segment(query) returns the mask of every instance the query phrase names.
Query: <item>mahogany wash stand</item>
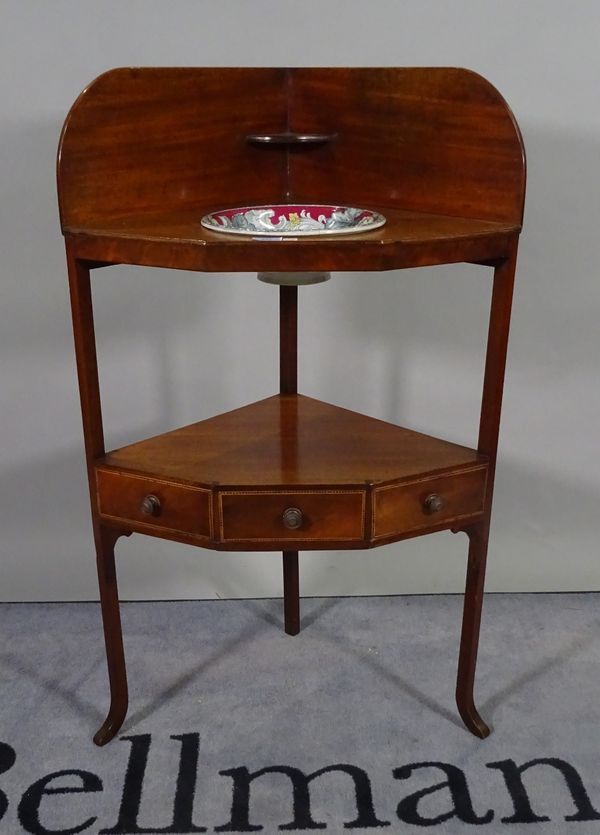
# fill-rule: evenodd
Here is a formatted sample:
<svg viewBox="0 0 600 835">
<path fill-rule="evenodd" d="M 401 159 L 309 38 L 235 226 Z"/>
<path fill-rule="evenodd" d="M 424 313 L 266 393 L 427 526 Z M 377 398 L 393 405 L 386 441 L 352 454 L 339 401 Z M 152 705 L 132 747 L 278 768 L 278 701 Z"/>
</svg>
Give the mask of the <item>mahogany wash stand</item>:
<svg viewBox="0 0 600 835">
<path fill-rule="evenodd" d="M 102 746 L 116 735 L 126 715 L 128 699 L 114 554 L 117 538 L 135 532 L 219 550 L 283 552 L 285 631 L 291 635 L 299 632 L 298 550 L 364 549 L 445 529 L 468 534 L 469 550 L 456 696 L 459 713 L 470 731 L 483 739 L 490 731 L 475 708 L 473 692 L 515 264 L 523 211 L 525 172 L 523 144 L 515 120 L 501 95 L 483 77 L 463 69 L 430 68 L 276 69 L 123 68 L 103 74 L 82 93 L 67 116 L 58 154 L 58 188 L 62 230 L 65 237 L 93 524 L 111 696 L 109 715 L 93 740 Z M 461 262 L 492 268 L 493 281 L 479 433 L 476 449 L 465 448 L 297 394 L 297 286 L 280 286 L 280 393 L 260 402 L 111 452 L 105 451 L 89 272 L 104 266 L 127 264 L 208 272 L 379 271 Z M 388 218 L 384 227 L 362 234 L 280 240 L 256 240 L 203 230 L 199 219 L 209 210 L 276 202 L 346 204 L 379 210 Z"/>
</svg>

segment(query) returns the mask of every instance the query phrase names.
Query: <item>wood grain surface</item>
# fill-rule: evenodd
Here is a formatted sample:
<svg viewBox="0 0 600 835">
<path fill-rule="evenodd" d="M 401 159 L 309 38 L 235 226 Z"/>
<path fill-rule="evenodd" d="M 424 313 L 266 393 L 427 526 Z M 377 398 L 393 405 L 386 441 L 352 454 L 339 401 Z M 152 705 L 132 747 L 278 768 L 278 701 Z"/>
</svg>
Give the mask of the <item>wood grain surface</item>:
<svg viewBox="0 0 600 835">
<path fill-rule="evenodd" d="M 286 270 L 377 270 L 462 261 L 487 261 L 504 258 L 522 222 L 525 170 L 522 140 L 509 108 L 494 87 L 475 73 L 461 69 L 371 68 L 361 69 L 120 68 L 106 73 L 90 84 L 71 109 L 61 136 L 57 169 L 61 222 L 78 258 L 93 262 L 126 263 L 205 271 Z M 254 241 L 203 230 L 199 223 L 203 213 L 221 208 L 291 200 L 354 204 L 383 211 L 389 221 L 379 231 L 341 238 Z M 257 145 L 246 140 L 249 135 L 290 130 L 334 134 L 333 141 L 314 145 Z"/>
</svg>

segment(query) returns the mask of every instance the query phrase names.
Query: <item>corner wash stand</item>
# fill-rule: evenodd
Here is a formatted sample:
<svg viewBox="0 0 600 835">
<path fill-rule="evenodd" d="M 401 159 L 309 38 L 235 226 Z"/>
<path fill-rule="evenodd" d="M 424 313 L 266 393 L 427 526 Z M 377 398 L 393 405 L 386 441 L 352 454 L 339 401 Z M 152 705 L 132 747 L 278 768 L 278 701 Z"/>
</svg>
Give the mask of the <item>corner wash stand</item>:
<svg viewBox="0 0 600 835">
<path fill-rule="evenodd" d="M 219 550 L 283 551 L 285 630 L 292 636 L 299 631 L 298 551 L 308 549 L 364 549 L 445 529 L 468 534 L 469 550 L 456 696 L 460 714 L 471 733 L 484 738 L 490 731 L 475 708 L 473 692 L 516 253 L 522 219 L 525 182 L 524 150 L 518 127 L 502 96 L 482 77 L 465 69 L 427 68 L 121 68 L 103 74 L 82 93 L 67 116 L 58 154 L 58 187 L 62 230 L 65 237 L 93 524 L 111 696 L 109 714 L 94 739 L 100 746 L 114 737 L 126 716 L 128 697 L 114 557 L 117 538 L 134 532 Z M 104 443 L 90 284 L 90 271 L 109 265 L 128 264 L 206 272 L 301 273 L 338 270 L 366 272 L 461 262 L 480 264 L 492 279 L 491 308 L 478 441 L 472 450 L 306 397 L 297 392 L 297 284 L 280 285 L 280 392 L 263 401 L 107 453 Z M 388 219 L 383 227 L 363 233 L 278 240 L 251 238 L 208 231 L 199 224 L 203 214 L 220 208 L 276 203 L 343 203 L 378 210 Z"/>
</svg>

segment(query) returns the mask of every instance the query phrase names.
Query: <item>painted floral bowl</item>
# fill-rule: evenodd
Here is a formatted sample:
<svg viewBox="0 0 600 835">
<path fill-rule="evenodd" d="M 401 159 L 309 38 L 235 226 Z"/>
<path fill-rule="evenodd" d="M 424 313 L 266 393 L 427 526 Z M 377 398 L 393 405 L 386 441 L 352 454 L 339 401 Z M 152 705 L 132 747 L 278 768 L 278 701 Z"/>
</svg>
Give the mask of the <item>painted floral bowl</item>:
<svg viewBox="0 0 600 835">
<path fill-rule="evenodd" d="M 312 204 L 274 204 L 268 205 L 243 207 L 220 210 L 204 216 L 201 221 L 202 226 L 212 231 L 251 236 L 291 237 L 330 234 L 347 234 L 371 231 L 385 224 L 386 220 L 380 213 L 365 209 L 341 206 Z"/>
</svg>

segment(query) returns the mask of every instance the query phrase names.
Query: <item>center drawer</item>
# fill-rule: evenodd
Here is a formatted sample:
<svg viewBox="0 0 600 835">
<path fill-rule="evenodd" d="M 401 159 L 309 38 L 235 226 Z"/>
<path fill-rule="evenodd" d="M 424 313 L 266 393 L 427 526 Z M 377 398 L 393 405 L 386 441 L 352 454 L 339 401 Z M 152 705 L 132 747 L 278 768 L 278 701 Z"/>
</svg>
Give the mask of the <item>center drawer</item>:
<svg viewBox="0 0 600 835">
<path fill-rule="evenodd" d="M 290 492 L 262 491 L 224 491 L 219 494 L 220 537 L 223 542 L 243 542 L 330 541 L 355 541 L 364 539 L 365 501 L 365 492 L 361 490 L 306 490 Z"/>
</svg>

